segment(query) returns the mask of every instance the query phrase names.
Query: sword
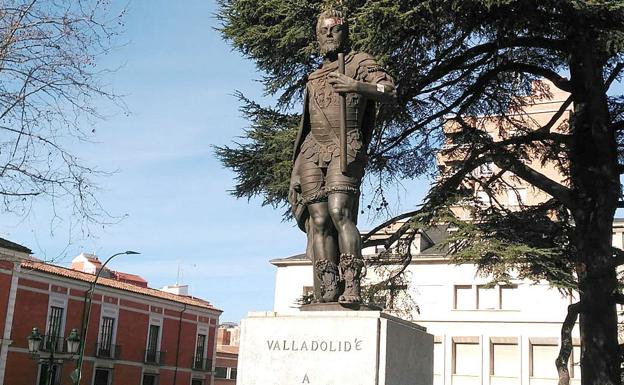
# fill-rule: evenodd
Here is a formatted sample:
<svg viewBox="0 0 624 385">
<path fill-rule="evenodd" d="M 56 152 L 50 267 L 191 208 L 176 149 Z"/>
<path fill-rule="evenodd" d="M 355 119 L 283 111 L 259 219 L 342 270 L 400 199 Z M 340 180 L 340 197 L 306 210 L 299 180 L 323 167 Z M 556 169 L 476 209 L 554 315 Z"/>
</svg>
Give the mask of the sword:
<svg viewBox="0 0 624 385">
<path fill-rule="evenodd" d="M 347 143 L 346 120 L 346 94 L 341 92 L 340 97 L 340 166 L 342 174 L 346 174 L 347 170 Z M 345 74 L 345 66 L 344 53 L 338 53 L 338 61 L 339 73 L 343 75 Z"/>
</svg>

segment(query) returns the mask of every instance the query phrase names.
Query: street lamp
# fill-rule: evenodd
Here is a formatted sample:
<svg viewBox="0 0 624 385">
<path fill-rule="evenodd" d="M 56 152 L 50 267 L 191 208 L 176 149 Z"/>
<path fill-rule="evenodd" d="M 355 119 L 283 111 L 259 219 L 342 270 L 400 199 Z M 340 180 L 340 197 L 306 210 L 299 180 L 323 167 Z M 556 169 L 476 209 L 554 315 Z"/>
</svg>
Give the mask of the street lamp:
<svg viewBox="0 0 624 385">
<path fill-rule="evenodd" d="M 29 353 L 33 356 L 34 359 L 38 359 L 40 364 L 47 364 L 46 381 L 48 385 L 52 385 L 53 383 L 55 373 L 54 364 L 61 363 L 67 359 L 72 359 L 74 355 L 78 352 L 80 337 L 76 328 L 72 329 L 68 338 L 66 339 L 67 345 L 66 353 L 70 353 L 70 357 L 55 357 L 57 345 L 57 336 L 52 336 L 50 345 L 49 356 L 45 358 L 40 358 L 41 343 L 43 339 L 42 335 L 39 332 L 38 328 L 34 327 L 28 337 L 27 337 Z"/>
<path fill-rule="evenodd" d="M 79 347 L 79 354 L 76 367 L 70 376 L 74 384 L 77 385 L 80 383 L 81 375 L 81 370 L 84 354 L 85 346 L 85 342 L 87 334 L 91 311 L 92 299 L 97 282 L 104 268 L 110 260 L 119 255 L 137 255 L 141 253 L 133 251 L 125 251 L 111 255 L 103 264 L 100 268 L 91 284 L 89 289 L 85 294 L 83 309 Z"/>
<path fill-rule="evenodd" d="M 31 334 L 27 337 L 28 343 L 29 352 L 33 355 L 38 353 L 42 339 L 42 337 L 38 330 L 35 326 L 32 330 Z"/>
</svg>

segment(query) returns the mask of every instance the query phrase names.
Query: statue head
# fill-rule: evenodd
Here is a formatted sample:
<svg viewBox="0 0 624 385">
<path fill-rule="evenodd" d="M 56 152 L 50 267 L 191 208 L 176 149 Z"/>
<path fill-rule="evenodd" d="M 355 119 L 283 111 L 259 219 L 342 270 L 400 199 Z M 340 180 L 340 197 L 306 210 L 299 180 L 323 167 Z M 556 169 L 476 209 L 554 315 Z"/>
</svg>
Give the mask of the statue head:
<svg viewBox="0 0 624 385">
<path fill-rule="evenodd" d="M 346 18 L 341 11 L 329 10 L 321 13 L 319 16 L 316 26 L 316 33 L 321 55 L 325 57 L 336 55 L 339 52 L 348 52 L 349 41 L 348 36 L 348 27 Z"/>
</svg>

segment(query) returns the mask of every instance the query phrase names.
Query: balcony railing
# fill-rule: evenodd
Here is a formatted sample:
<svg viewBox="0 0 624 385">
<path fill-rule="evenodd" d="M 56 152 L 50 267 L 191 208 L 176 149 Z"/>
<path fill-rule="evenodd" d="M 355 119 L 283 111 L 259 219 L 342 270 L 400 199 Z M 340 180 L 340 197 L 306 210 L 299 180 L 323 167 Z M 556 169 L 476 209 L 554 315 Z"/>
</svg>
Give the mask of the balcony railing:
<svg viewBox="0 0 624 385">
<path fill-rule="evenodd" d="M 166 352 L 151 350 L 146 350 L 144 356 L 145 358 L 144 363 L 148 364 L 157 365 L 162 365 L 164 361 L 165 353 Z"/>
<path fill-rule="evenodd" d="M 194 356 L 193 359 L 192 366 L 193 370 L 204 371 L 210 371 L 212 368 L 212 360 L 204 358 L 201 356 Z"/>
<path fill-rule="evenodd" d="M 112 359 L 119 359 L 120 355 L 121 347 L 120 345 L 106 344 L 97 343 L 95 349 L 95 356 L 99 358 Z"/>
<path fill-rule="evenodd" d="M 42 335 L 42 338 L 40 347 L 40 351 L 46 352 L 50 352 L 54 351 L 56 353 L 67 353 L 67 349 L 66 338 L 62 337 L 52 336 L 46 335 Z"/>
</svg>

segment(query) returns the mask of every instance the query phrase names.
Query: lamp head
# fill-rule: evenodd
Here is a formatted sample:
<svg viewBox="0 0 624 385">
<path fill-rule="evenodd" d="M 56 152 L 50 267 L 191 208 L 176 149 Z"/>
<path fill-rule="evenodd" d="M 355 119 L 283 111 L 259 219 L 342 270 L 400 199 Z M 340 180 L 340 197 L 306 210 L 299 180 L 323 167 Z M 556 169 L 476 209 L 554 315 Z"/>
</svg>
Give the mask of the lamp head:
<svg viewBox="0 0 624 385">
<path fill-rule="evenodd" d="M 67 343 L 67 349 L 68 353 L 72 354 L 76 354 L 78 352 L 80 345 L 81 340 L 77 329 L 73 328 L 70 333 L 66 341 Z"/>
<path fill-rule="evenodd" d="M 38 330 L 38 328 L 34 327 L 31 332 L 27 338 L 28 342 L 28 348 L 30 353 L 32 354 L 36 354 L 39 350 L 42 339 L 42 337 Z"/>
</svg>

